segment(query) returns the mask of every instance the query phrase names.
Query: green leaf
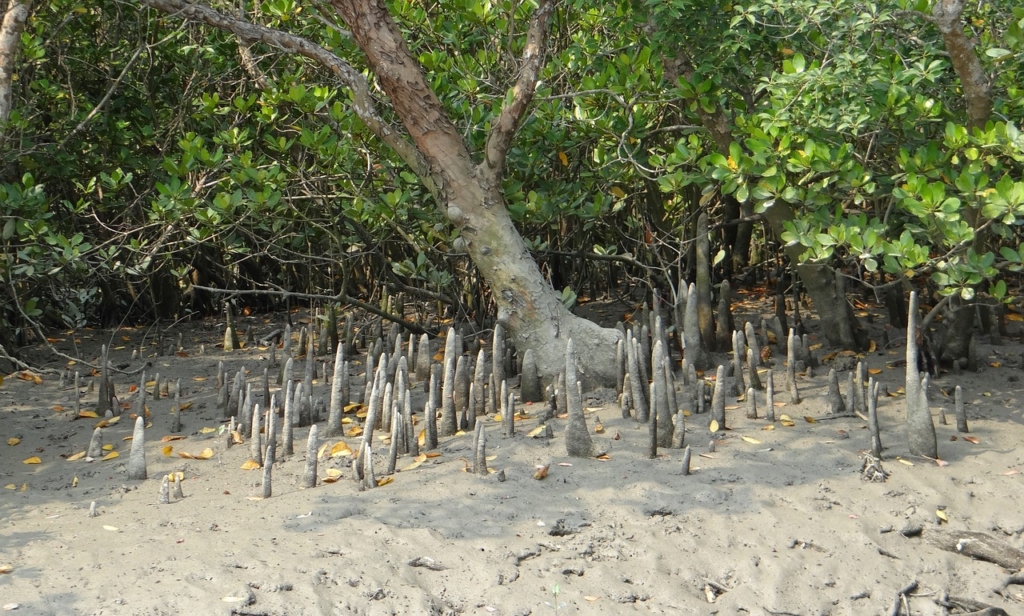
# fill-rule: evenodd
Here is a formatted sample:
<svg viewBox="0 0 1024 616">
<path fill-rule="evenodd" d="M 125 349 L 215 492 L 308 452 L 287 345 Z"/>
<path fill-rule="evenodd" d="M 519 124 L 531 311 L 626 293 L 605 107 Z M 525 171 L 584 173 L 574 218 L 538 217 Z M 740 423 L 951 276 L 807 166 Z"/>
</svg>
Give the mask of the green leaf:
<svg viewBox="0 0 1024 616">
<path fill-rule="evenodd" d="M 1011 54 L 1012 52 L 1006 49 L 1002 48 L 990 48 L 985 51 L 985 53 L 987 56 L 998 59 Z"/>
</svg>

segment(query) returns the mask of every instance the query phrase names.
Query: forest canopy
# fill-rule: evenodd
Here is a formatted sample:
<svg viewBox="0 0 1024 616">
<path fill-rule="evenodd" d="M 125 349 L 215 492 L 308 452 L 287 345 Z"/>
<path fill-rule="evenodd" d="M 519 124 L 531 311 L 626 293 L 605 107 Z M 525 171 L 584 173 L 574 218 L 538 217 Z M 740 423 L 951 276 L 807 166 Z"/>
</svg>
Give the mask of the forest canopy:
<svg viewBox="0 0 1024 616">
<path fill-rule="evenodd" d="M 794 2 L 534 2 L 465 0 L 454 2 L 390 2 L 369 7 L 388 13 L 453 134 L 476 169 L 492 168 L 483 201 L 500 203 L 559 303 L 570 308 L 580 298 L 676 298 L 695 277 L 694 240 L 701 212 L 708 220 L 715 280 L 754 283 L 794 268 L 835 345 L 860 345 L 845 293 L 867 287 L 879 301 L 914 286 L 951 307 L 979 301 L 994 310 L 1013 299 L 1024 254 L 1019 228 L 1024 212 L 1024 9 L 1013 2 L 798 0 Z M 450 181 L 425 129 L 421 140 L 407 110 L 373 52 L 383 30 L 368 29 L 356 3 L 268 0 L 252 5 L 166 1 L 8 0 L 0 46 L 0 202 L 3 345 L 11 353 L 50 330 L 208 315 L 220 310 L 218 297 L 197 287 L 302 293 L 378 304 L 386 288 L 481 324 L 501 308 L 490 266 L 481 269 L 477 229 L 453 215 Z M 963 354 L 973 321 L 959 328 L 952 317 L 941 345 L 949 358 Z M 256 310 L 280 306 L 280 296 L 245 296 Z"/>
</svg>

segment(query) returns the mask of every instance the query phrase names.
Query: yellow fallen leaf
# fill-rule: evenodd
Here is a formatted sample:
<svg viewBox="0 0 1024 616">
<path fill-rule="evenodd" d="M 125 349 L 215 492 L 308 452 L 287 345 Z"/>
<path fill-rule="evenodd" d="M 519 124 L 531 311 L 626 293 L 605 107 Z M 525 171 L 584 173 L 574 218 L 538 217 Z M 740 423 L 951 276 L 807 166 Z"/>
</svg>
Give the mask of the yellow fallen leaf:
<svg viewBox="0 0 1024 616">
<path fill-rule="evenodd" d="M 493 421 L 499 422 L 502 420 L 502 416 L 501 413 L 496 413 L 492 418 Z"/>
<path fill-rule="evenodd" d="M 107 444 L 102 446 L 102 450 L 105 451 L 111 451 L 115 448 L 113 444 Z"/>
<path fill-rule="evenodd" d="M 240 432 L 236 430 L 231 432 L 231 440 L 232 444 L 244 444 L 244 438 Z"/>
<path fill-rule="evenodd" d="M 13 565 L 7 564 L 0 564 L 0 574 L 7 574 L 11 573 L 14 569 Z"/>
<path fill-rule="evenodd" d="M 991 362 L 990 361 L 989 366 L 993 368 L 997 368 L 1001 367 L 1001 363 L 999 362 Z"/>
<path fill-rule="evenodd" d="M 417 459 L 405 466 L 399 469 L 400 472 L 410 471 L 415 469 L 419 467 L 423 462 L 426 459 L 424 455 L 423 460 Z"/>
<path fill-rule="evenodd" d="M 899 462 L 908 466 L 914 466 L 914 463 L 910 461 L 906 460 L 902 458 L 896 458 Z"/>
<path fill-rule="evenodd" d="M 937 510 L 936 513 L 936 517 L 940 519 L 940 520 L 944 522 L 949 522 L 948 517 L 944 510 Z"/>
<path fill-rule="evenodd" d="M 597 434 L 603 434 L 605 431 L 603 424 L 599 423 L 598 422 L 595 426 L 594 431 Z"/>
<path fill-rule="evenodd" d="M 870 368 L 866 371 L 871 375 L 876 375 L 880 374 L 884 371 L 883 370 L 879 368 Z"/>
<path fill-rule="evenodd" d="M 813 351 L 822 348 L 823 344 L 824 343 L 816 343 L 818 344 L 813 344 L 809 346 L 809 350 Z"/>
<path fill-rule="evenodd" d="M 7 440 L 7 444 L 10 446 L 14 446 L 18 445 L 21 441 L 21 439 L 16 437 L 12 437 Z"/>
<path fill-rule="evenodd" d="M 130 435 L 122 437 L 122 441 L 132 441 L 133 439 L 133 435 Z"/>
<path fill-rule="evenodd" d="M 208 377 L 204 376 L 197 376 L 193 377 L 193 380 L 199 382 L 204 382 L 208 380 Z"/>
<path fill-rule="evenodd" d="M 321 483 L 326 484 L 332 484 L 338 481 L 339 477 L 327 476 L 320 478 Z"/>
<path fill-rule="evenodd" d="M 330 453 L 330 457 L 351 456 L 353 452 L 348 444 L 343 441 L 340 441 L 331 448 Z"/>
<path fill-rule="evenodd" d="M 462 436 L 466 434 L 466 432 L 461 430 L 460 430 L 456 432 L 454 436 Z"/>
<path fill-rule="evenodd" d="M 753 444 L 761 444 L 761 441 L 758 440 L 754 438 L 746 436 L 742 436 L 742 439 L 747 442 Z"/>
<path fill-rule="evenodd" d="M 193 454 L 186 452 L 179 451 L 178 454 L 177 454 L 179 458 L 188 459 L 192 459 L 194 458 Z"/>
<path fill-rule="evenodd" d="M 171 445 L 165 445 L 165 446 L 161 448 L 161 450 L 162 454 L 168 457 L 170 457 L 173 451 L 173 446 Z"/>
<path fill-rule="evenodd" d="M 28 488 L 27 483 L 24 483 L 20 486 L 19 491 L 23 492 L 27 491 Z"/>
<path fill-rule="evenodd" d="M 425 428 L 419 432 L 419 433 L 417 437 L 419 447 L 420 446 L 421 447 L 425 446 L 426 439 Z"/>
<path fill-rule="evenodd" d="M 195 459 L 202 460 L 206 460 L 211 459 L 214 455 L 214 451 L 210 448 L 206 448 L 200 453 L 195 455 Z"/>
<path fill-rule="evenodd" d="M 717 421 L 718 420 L 711 420 L 709 427 L 709 431 L 713 433 L 717 432 L 719 429 L 719 425 Z"/>
<path fill-rule="evenodd" d="M 767 431 L 774 430 L 775 428 L 774 424 L 770 424 L 761 428 L 762 431 Z"/>
<path fill-rule="evenodd" d="M 106 461 L 114 459 L 118 457 L 119 457 L 119 453 L 115 451 L 111 451 L 111 452 L 105 455 L 101 458 L 101 461 Z"/>
<path fill-rule="evenodd" d="M 441 452 L 428 452 L 425 454 L 427 458 L 436 458 L 441 456 Z"/>
<path fill-rule="evenodd" d="M 100 416 L 94 411 L 88 410 L 84 410 L 79 412 L 78 417 L 81 418 L 97 418 Z"/>
<path fill-rule="evenodd" d="M 778 417 L 780 421 L 792 421 L 792 418 L 786 414 L 782 414 Z"/>
<path fill-rule="evenodd" d="M 17 488 L 16 484 L 11 483 L 5 485 L 4 488 L 10 490 L 16 490 Z"/>
<path fill-rule="evenodd" d="M 193 404 L 192 402 L 188 402 L 183 404 L 179 407 L 179 411 L 183 411 L 187 410 L 191 408 Z"/>
<path fill-rule="evenodd" d="M 808 416 L 804 416 L 804 420 L 808 423 L 814 424 L 817 421 L 812 417 Z"/>
<path fill-rule="evenodd" d="M 347 436 L 351 437 L 355 437 L 360 435 L 363 433 L 363 429 L 359 426 L 354 426 L 346 432 Z"/>
<path fill-rule="evenodd" d="M 787 419 L 785 420 L 780 419 L 780 423 L 785 427 L 794 427 L 796 423 L 792 421 Z"/>
<path fill-rule="evenodd" d="M 115 532 L 119 531 L 119 528 L 111 525 L 105 525 L 102 527 L 106 530 L 110 531 Z"/>
<path fill-rule="evenodd" d="M 536 480 L 541 480 L 545 479 L 548 475 L 550 467 L 550 464 L 546 464 L 542 465 L 537 465 L 535 468 L 535 472 L 532 477 Z"/>
<path fill-rule="evenodd" d="M 260 468 L 260 464 L 253 460 L 248 458 L 241 466 L 241 470 L 254 470 Z"/>
<path fill-rule="evenodd" d="M 181 435 L 169 435 L 162 437 L 161 442 L 168 443 L 166 442 L 171 442 L 185 439 L 185 437 Z"/>
<path fill-rule="evenodd" d="M 393 476 L 387 476 L 377 480 L 376 484 L 379 487 L 390 484 L 393 480 Z"/>
<path fill-rule="evenodd" d="M 875 341 L 870 339 L 867 351 L 868 353 L 872 353 L 876 351 L 877 349 L 877 345 Z"/>
<path fill-rule="evenodd" d="M 690 417 L 692 414 L 690 410 L 683 410 L 683 413 L 684 417 Z"/>
<path fill-rule="evenodd" d="M 983 394 L 982 395 L 986 397 L 991 397 L 992 394 L 989 392 L 983 392 Z"/>
<path fill-rule="evenodd" d="M 33 456 L 23 460 L 23 464 L 32 465 L 37 464 L 41 464 L 41 459 L 37 456 Z"/>
<path fill-rule="evenodd" d="M 204 427 L 199 430 L 200 434 L 210 434 L 216 432 L 216 429 L 211 427 Z"/>
<path fill-rule="evenodd" d="M 75 454 L 71 455 L 66 458 L 69 461 L 76 461 L 81 459 L 85 457 L 86 453 L 86 451 L 82 451 Z"/>
<path fill-rule="evenodd" d="M 72 482 L 72 487 L 77 487 L 79 480 L 77 476 L 74 476 Z"/>
<path fill-rule="evenodd" d="M 337 478 L 342 476 L 342 471 L 339 469 L 331 468 L 326 469 L 326 473 L 328 477 Z"/>
<path fill-rule="evenodd" d="M 586 595 L 588 596 L 584 596 L 584 599 L 589 602 L 597 601 L 600 597 Z"/>
<path fill-rule="evenodd" d="M 343 408 L 343 412 L 347 414 L 353 413 L 359 410 L 363 406 L 358 403 L 352 403 L 347 405 Z"/>
<path fill-rule="evenodd" d="M 170 482 L 183 481 L 184 479 L 184 471 L 177 471 L 167 475 Z"/>
<path fill-rule="evenodd" d="M 595 459 L 602 461 L 607 461 L 611 460 L 611 457 L 607 454 L 602 454 L 598 456 Z"/>
</svg>

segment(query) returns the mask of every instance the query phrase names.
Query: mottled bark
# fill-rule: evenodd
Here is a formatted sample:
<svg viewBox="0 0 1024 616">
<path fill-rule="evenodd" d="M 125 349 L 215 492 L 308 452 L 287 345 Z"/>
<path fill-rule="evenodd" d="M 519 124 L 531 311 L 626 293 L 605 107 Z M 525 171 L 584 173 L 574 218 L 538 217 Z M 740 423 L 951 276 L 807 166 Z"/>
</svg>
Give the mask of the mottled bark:
<svg viewBox="0 0 1024 616">
<path fill-rule="evenodd" d="M 20 39 L 31 9 L 31 0 L 9 0 L 0 27 L 0 148 L 6 134 L 6 125 L 13 107 L 12 85 Z"/>
</svg>

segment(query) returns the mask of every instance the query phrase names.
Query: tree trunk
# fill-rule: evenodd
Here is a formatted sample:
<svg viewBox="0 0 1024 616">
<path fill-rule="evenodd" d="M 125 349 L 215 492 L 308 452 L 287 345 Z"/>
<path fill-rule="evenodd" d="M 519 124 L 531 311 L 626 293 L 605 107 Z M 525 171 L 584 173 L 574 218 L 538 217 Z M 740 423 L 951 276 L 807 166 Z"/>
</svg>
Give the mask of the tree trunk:
<svg viewBox="0 0 1024 616">
<path fill-rule="evenodd" d="M 933 7 L 930 19 L 940 31 L 951 62 L 960 80 L 964 95 L 969 129 L 983 129 L 992 114 L 991 86 L 987 75 L 974 49 L 974 42 L 965 34 L 962 16 L 965 5 L 965 0 L 938 0 Z M 954 309 L 950 318 L 944 321 L 944 330 L 939 351 L 942 361 L 949 362 L 966 357 L 975 320 L 974 310 L 955 309 L 960 303 L 957 297 L 951 305 Z M 980 208 L 965 204 L 963 215 L 968 224 L 975 229 L 979 228 Z M 986 234 L 978 232 L 975 237 L 973 245 L 982 254 Z"/>
<path fill-rule="evenodd" d="M 786 245 L 785 250 L 804 285 L 822 324 L 823 332 L 829 344 L 852 350 L 862 350 L 867 340 L 853 313 L 852 307 L 846 297 L 845 287 L 842 283 L 841 273 L 827 264 L 800 263 L 800 257 L 804 250 L 800 245 Z M 792 207 L 777 199 L 772 206 L 766 209 L 764 214 L 776 235 L 782 235 L 784 221 L 793 219 Z"/>
<path fill-rule="evenodd" d="M 578 375 L 585 388 L 615 384 L 614 348 L 619 336 L 617 330 L 603 328 L 571 314 L 544 278 L 509 217 L 500 188 L 506 154 L 518 124 L 530 102 L 543 60 L 548 18 L 554 6 L 542 0 L 531 21 L 522 69 L 511 99 L 494 122 L 485 147 L 483 162 L 475 165 L 459 133 L 426 81 L 422 68 L 409 51 L 398 27 L 384 3 L 353 0 L 333 0 L 332 4 L 340 13 L 410 136 L 425 161 L 448 219 L 460 230 L 461 243 L 490 286 L 498 308 L 499 320 L 512 332 L 518 351 L 534 350 L 540 375 L 549 382 L 564 366 L 566 340 L 573 338 L 579 358 L 587 358 Z"/>
<path fill-rule="evenodd" d="M 585 388 L 614 385 L 617 330 L 604 328 L 569 313 L 528 252 L 505 207 L 501 185 L 506 156 L 516 130 L 532 98 L 546 51 L 547 23 L 554 6 L 550 0 L 541 0 L 530 21 L 519 76 L 508 101 L 492 124 L 480 163 L 474 163 L 460 133 L 428 84 L 421 65 L 410 52 L 392 16 L 383 1 L 331 0 L 347 26 L 408 135 L 390 124 L 379 113 L 365 77 L 341 58 L 301 37 L 257 25 L 184 0 L 140 0 L 144 4 L 185 19 L 206 23 L 233 33 L 246 41 L 258 41 L 313 60 L 329 69 L 352 93 L 351 109 L 381 141 L 391 147 L 416 174 L 461 235 L 457 248 L 466 250 L 489 285 L 499 309 L 499 319 L 509 328 L 519 351 L 534 350 L 540 376 L 548 382 L 564 369 L 565 341 L 573 338 L 579 358 L 587 358 L 578 375 Z"/>
<path fill-rule="evenodd" d="M 6 132 L 6 127 L 13 105 L 12 83 L 21 34 L 24 29 L 31 7 L 31 0 L 9 0 L 7 8 L 0 26 L 0 147 L 2 147 Z"/>
</svg>

